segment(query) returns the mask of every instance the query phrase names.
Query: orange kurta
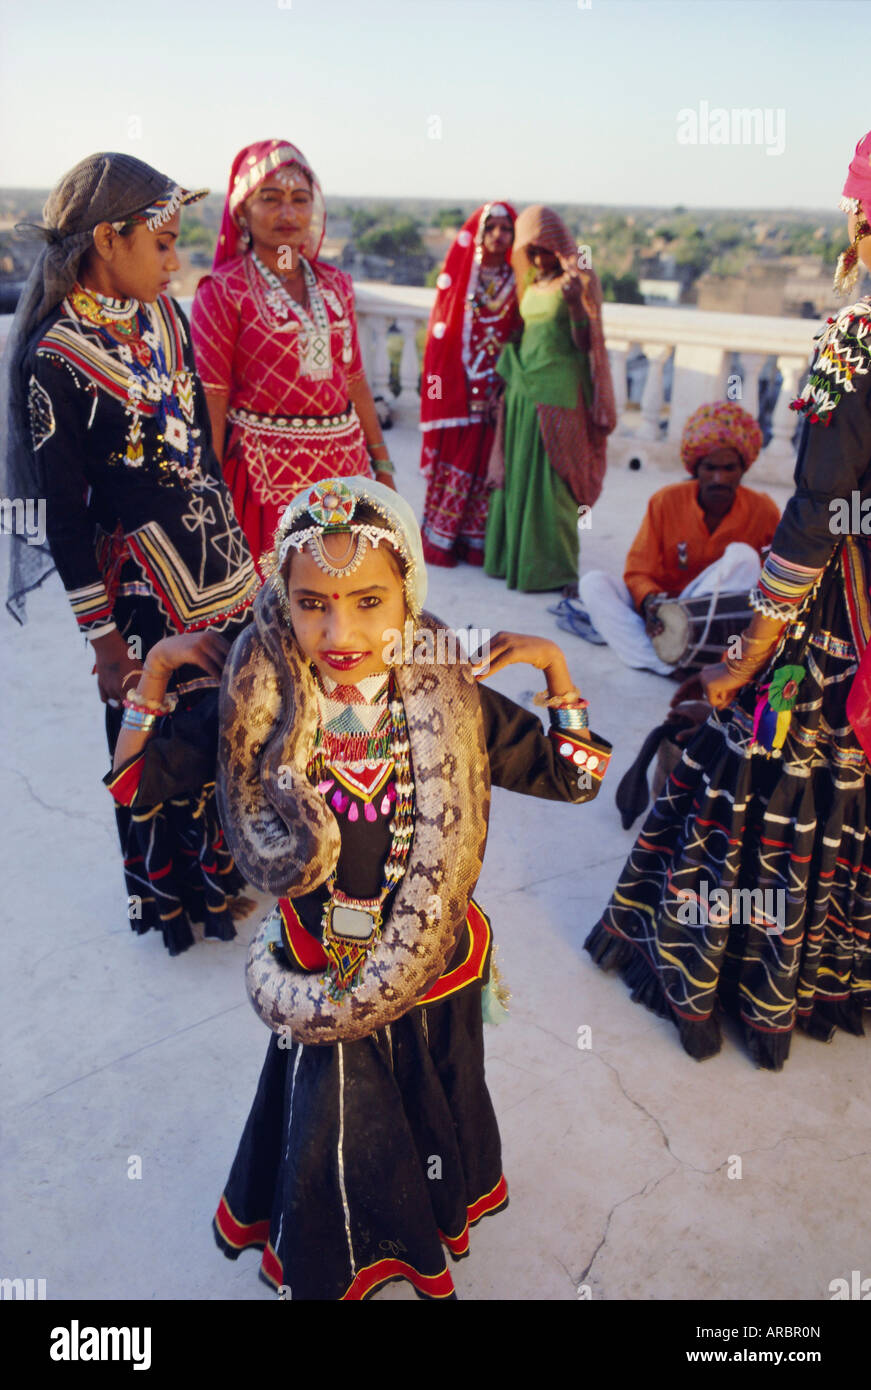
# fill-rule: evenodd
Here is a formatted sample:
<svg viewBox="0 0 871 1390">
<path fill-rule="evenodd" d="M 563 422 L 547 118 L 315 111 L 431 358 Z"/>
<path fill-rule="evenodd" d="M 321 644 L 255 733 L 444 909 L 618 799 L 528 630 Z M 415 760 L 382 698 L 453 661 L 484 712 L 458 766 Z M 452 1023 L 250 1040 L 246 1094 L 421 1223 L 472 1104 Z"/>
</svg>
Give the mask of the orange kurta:
<svg viewBox="0 0 871 1390">
<path fill-rule="evenodd" d="M 731 542 L 742 541 L 759 551 L 770 544 L 780 518 L 779 509 L 769 496 L 741 485 L 738 489 L 731 509 L 711 534 L 706 527 L 703 512 L 697 501 L 698 482 L 692 479 L 662 488 L 651 497 L 644 520 L 627 556 L 624 579 L 637 609 L 649 593 L 664 592 L 675 597 L 707 567 L 721 557 Z"/>
</svg>

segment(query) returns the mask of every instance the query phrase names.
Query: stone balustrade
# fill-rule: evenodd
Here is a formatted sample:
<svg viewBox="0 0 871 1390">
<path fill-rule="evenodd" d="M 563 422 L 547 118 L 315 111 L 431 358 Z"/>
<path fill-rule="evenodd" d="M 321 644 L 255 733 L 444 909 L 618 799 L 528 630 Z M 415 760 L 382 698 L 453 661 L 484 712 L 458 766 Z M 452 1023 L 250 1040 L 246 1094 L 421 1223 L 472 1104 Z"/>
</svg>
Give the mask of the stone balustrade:
<svg viewBox="0 0 871 1390">
<path fill-rule="evenodd" d="M 618 425 L 611 452 L 635 455 L 660 467 L 678 467 L 678 444 L 685 419 L 701 403 L 715 399 L 734 398 L 758 418 L 763 417 L 770 437 L 753 474 L 758 482 L 790 483 L 794 460 L 793 438 L 797 420 L 789 408 L 809 364 L 818 323 L 812 320 L 697 311 L 693 308 L 604 304 L 604 325 L 617 398 Z M 418 417 L 420 366 L 418 339 L 427 325 L 435 290 L 362 281 L 355 285 L 359 330 L 364 363 L 374 394 L 385 396 L 402 422 L 413 423 Z M 11 317 L 0 316 L 0 350 L 5 342 Z M 397 372 L 390 368 L 398 356 L 398 394 L 394 394 Z M 181 303 L 189 313 L 189 300 Z"/>
<path fill-rule="evenodd" d="M 753 416 L 765 415 L 770 438 L 754 470 L 755 480 L 789 484 L 794 464 L 793 437 L 798 419 L 788 406 L 797 393 L 813 352 L 813 338 L 821 324 L 811 320 L 697 311 L 693 309 L 607 303 L 603 307 L 605 332 L 617 399 L 618 425 L 614 443 L 660 466 L 676 466 L 681 432 L 688 415 L 703 402 L 727 398 L 738 400 Z M 435 290 L 359 282 L 355 288 L 362 352 L 373 392 L 393 401 L 400 418 L 411 423 L 418 414 L 420 364 L 415 342 L 420 328 L 427 325 Z M 389 333 L 402 336 L 398 399 L 391 395 Z"/>
</svg>

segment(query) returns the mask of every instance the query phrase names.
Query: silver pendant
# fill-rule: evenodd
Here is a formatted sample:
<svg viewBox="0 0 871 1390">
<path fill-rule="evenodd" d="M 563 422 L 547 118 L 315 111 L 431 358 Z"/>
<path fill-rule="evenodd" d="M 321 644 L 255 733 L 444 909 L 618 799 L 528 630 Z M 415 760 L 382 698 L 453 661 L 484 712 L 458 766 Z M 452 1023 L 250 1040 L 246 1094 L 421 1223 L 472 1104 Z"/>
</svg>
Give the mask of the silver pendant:
<svg viewBox="0 0 871 1390">
<path fill-rule="evenodd" d="M 315 329 L 301 335 L 300 371 L 303 376 L 312 379 L 329 379 L 332 375 L 333 369 L 329 330 L 321 331 Z"/>
<path fill-rule="evenodd" d="M 333 903 L 330 916 L 330 924 L 333 932 L 336 936 L 360 940 L 368 940 L 374 932 L 376 921 L 371 911 Z"/>
</svg>

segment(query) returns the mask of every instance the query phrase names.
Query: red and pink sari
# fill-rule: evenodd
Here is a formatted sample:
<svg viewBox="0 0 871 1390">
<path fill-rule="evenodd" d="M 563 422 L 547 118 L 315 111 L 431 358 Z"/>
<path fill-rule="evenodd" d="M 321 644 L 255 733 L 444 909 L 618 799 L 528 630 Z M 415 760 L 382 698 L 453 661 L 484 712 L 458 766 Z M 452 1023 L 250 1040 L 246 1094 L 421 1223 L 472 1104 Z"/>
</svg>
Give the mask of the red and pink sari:
<svg viewBox="0 0 871 1390">
<path fill-rule="evenodd" d="M 234 161 L 213 270 L 198 286 L 191 319 L 197 365 L 206 392 L 228 398 L 227 429 L 223 468 L 237 516 L 256 559 L 271 548 L 279 517 L 289 501 L 305 486 L 330 476 L 371 475 L 365 436 L 347 390 L 350 383 L 364 375 L 358 338 L 352 282 L 347 274 L 317 259 L 326 226 L 321 188 L 302 153 L 288 142 L 272 140 L 246 147 Z M 331 374 L 317 378 L 301 374 L 304 326 L 261 273 L 245 249 L 237 216 L 244 200 L 278 168 L 293 164 L 300 166 L 311 180 L 315 208 L 304 254 L 314 274 L 329 324 Z"/>
<path fill-rule="evenodd" d="M 503 346 L 520 322 L 509 250 L 503 266 L 487 272 L 481 264 L 483 235 L 488 215 L 509 216 L 513 226 L 517 215 L 508 204 L 488 203 L 474 212 L 456 238 L 437 282 L 437 294 L 430 320 L 421 383 L 422 470 L 427 479 L 422 532 L 426 563 L 449 566 L 461 559 L 476 565 L 482 564 L 490 492 L 485 479 L 494 436 L 497 382 L 495 368 Z"/>
</svg>

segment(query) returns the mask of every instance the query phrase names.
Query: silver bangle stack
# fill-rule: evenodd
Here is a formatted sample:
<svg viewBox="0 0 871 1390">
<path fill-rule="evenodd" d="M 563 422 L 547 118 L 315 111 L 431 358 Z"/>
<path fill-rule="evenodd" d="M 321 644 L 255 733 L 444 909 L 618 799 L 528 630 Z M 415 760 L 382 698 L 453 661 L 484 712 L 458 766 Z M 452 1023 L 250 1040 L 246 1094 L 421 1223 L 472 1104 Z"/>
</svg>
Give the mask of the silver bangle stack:
<svg viewBox="0 0 871 1390">
<path fill-rule="evenodd" d="M 586 703 L 580 706 L 558 707 L 550 707 L 548 712 L 552 728 L 569 731 L 589 730 L 589 721 Z"/>
<path fill-rule="evenodd" d="M 121 723 L 122 728 L 126 728 L 138 732 L 150 732 L 160 715 L 132 706 L 126 706 L 124 712 Z"/>
<path fill-rule="evenodd" d="M 122 718 L 122 727 L 138 732 L 150 732 L 157 720 L 175 709 L 177 702 L 177 694 L 168 694 L 158 703 L 153 703 L 135 691 L 124 697 L 124 714 Z"/>
</svg>

